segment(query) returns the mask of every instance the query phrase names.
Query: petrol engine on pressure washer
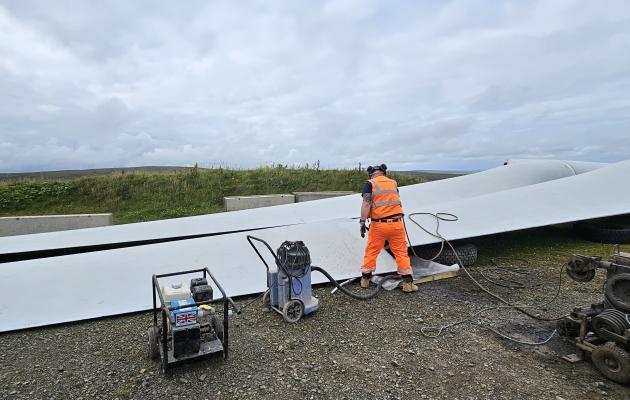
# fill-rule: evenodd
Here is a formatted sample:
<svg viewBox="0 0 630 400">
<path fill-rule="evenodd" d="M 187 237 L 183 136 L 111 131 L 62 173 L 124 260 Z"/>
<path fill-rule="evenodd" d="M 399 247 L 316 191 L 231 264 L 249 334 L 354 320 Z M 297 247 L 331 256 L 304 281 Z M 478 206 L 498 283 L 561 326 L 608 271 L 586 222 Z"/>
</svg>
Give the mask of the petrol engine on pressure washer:
<svg viewBox="0 0 630 400">
<path fill-rule="evenodd" d="M 221 355 L 226 359 L 228 355 L 229 333 L 228 329 L 229 325 L 228 317 L 230 303 L 236 312 L 240 312 L 239 308 L 225 292 L 208 268 L 165 274 L 153 275 L 152 279 L 153 295 L 153 324 L 148 330 L 148 339 L 149 355 L 151 359 L 160 359 L 162 370 L 166 371 L 169 365 L 202 356 Z M 190 279 L 190 285 L 183 281 L 160 284 L 159 280 L 174 277 L 199 273 L 203 276 Z M 216 302 L 223 302 L 223 318 L 219 319 L 215 308 L 211 304 Z M 213 300 L 213 289 L 208 280 L 208 276 L 222 295 L 218 300 Z M 158 323 L 158 311 L 161 316 L 161 323 Z M 160 306 L 156 305 L 159 297 Z"/>
</svg>

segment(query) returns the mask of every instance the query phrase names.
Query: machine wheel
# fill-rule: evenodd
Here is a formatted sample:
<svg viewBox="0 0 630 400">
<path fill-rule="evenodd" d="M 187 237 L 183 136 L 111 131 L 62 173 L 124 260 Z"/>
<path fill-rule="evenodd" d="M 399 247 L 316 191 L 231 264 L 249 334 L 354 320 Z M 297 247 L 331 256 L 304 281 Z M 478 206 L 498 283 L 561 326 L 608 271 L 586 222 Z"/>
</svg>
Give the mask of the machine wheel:
<svg viewBox="0 0 630 400">
<path fill-rule="evenodd" d="M 441 253 L 437 255 L 440 249 L 440 245 L 426 245 L 412 248 L 418 256 L 425 259 L 430 259 L 435 257 L 434 261 L 441 264 L 448 265 L 459 264 L 458 257 L 466 267 L 471 266 L 476 262 L 478 254 L 477 253 L 477 248 L 475 245 L 468 243 L 462 244 L 453 244 L 455 252 L 449 246 L 445 244 Z"/>
<path fill-rule="evenodd" d="M 630 313 L 630 273 L 621 273 L 613 276 L 606 281 L 605 288 L 605 296 L 610 303 L 616 308 L 625 313 Z"/>
<path fill-rule="evenodd" d="M 211 325 L 218 339 L 223 343 L 224 339 L 224 336 L 223 325 L 214 314 L 211 317 Z"/>
<path fill-rule="evenodd" d="M 285 320 L 290 323 L 294 323 L 300 320 L 303 315 L 304 310 L 304 306 L 302 302 L 298 300 L 291 300 L 284 304 L 282 314 Z"/>
<path fill-rule="evenodd" d="M 148 344 L 149 358 L 153 360 L 158 359 L 160 355 L 159 350 L 159 334 L 157 326 L 152 326 L 148 328 Z"/>
<path fill-rule="evenodd" d="M 619 347 L 613 342 L 608 342 L 594 349 L 592 353 L 592 360 L 594 365 L 602 374 L 612 381 L 622 384 L 630 382 L 630 355 L 624 350 Z"/>
</svg>

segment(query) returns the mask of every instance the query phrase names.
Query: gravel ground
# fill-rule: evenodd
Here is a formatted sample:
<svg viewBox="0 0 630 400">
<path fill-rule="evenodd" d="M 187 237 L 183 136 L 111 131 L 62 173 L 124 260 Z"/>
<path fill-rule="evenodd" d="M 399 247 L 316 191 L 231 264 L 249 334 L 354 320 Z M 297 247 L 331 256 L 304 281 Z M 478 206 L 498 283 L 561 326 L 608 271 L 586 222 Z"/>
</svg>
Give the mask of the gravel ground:
<svg viewBox="0 0 630 400">
<path fill-rule="evenodd" d="M 253 303 L 240 315 L 231 318 L 231 352 L 228 360 L 216 359 L 202 360 L 175 367 L 166 375 L 161 374 L 159 364 L 147 358 L 146 330 L 153 320 L 150 312 L 3 334 L 0 341 L 0 397 L 10 399 L 134 399 L 157 398 L 180 399 L 274 399 L 280 397 L 312 399 L 524 399 L 567 399 L 630 398 L 629 388 L 607 381 L 587 362 L 570 365 L 559 358 L 574 351 L 570 341 L 555 336 L 547 345 L 534 347 L 508 342 L 487 329 L 488 325 L 522 340 L 541 341 L 553 331 L 555 324 L 536 322 L 510 310 L 491 312 L 448 330 L 436 339 L 424 338 L 419 331 L 421 327 L 454 322 L 495 303 L 466 277 L 461 277 L 421 285 L 419 292 L 408 295 L 398 291 L 383 293 L 375 299 L 365 302 L 354 301 L 338 293 L 330 295 L 330 285 L 318 286 L 314 291 L 323 306 L 318 312 L 292 325 L 286 324 L 277 313 L 262 310 L 260 302 Z M 513 290 L 490 286 L 495 291 L 511 299 L 529 303 L 540 302 L 555 292 L 560 258 L 566 259 L 566 248 L 586 253 L 602 248 L 575 241 L 556 250 L 543 235 L 523 249 L 512 248 L 515 238 L 502 236 L 479 244 L 481 254 L 503 255 L 527 250 L 531 256 L 531 282 L 542 281 L 542 285 L 527 289 Z M 564 279 L 559 300 L 539 313 L 551 316 L 561 315 L 578 306 L 600 300 L 604 273 L 599 273 L 594 282 L 580 284 Z M 489 263 L 483 258 L 471 269 L 474 273 Z"/>
</svg>

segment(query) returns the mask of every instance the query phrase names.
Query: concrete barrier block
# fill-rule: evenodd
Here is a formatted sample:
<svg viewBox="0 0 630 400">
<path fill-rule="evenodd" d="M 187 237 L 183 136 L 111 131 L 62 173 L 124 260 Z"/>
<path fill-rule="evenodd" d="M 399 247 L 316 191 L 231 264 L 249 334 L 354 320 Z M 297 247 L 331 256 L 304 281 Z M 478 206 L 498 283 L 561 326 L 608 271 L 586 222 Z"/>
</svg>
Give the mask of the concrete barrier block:
<svg viewBox="0 0 630 400">
<path fill-rule="evenodd" d="M 335 197 L 348 195 L 355 194 L 355 192 L 349 191 L 326 191 L 324 192 L 292 192 L 295 196 L 296 202 L 301 202 L 317 200 Z"/>
<path fill-rule="evenodd" d="M 40 233 L 69 230 L 88 228 L 112 225 L 113 221 L 112 214 L 109 213 L 105 214 L 88 214 L 66 215 L 30 216 L 6 217 L 0 217 L 0 236 L 11 236 Z"/>
<path fill-rule="evenodd" d="M 224 205 L 225 211 L 233 211 L 265 207 L 294 203 L 296 197 L 292 194 L 275 194 L 273 195 L 240 196 L 224 197 Z"/>
</svg>

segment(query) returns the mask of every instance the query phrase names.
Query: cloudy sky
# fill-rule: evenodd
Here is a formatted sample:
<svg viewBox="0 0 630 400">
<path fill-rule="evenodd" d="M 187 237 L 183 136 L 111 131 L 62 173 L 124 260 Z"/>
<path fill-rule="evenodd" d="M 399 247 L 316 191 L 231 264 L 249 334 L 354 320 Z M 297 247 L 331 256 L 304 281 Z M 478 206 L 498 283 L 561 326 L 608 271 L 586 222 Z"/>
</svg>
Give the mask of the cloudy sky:
<svg viewBox="0 0 630 400">
<path fill-rule="evenodd" d="M 320 160 L 324 167 L 347 167 L 384 162 L 397 169 L 467 169 L 494 166 L 509 158 L 553 158 L 601 161 L 630 159 L 630 2 L 626 0 L 588 1 L 584 0 L 500 1 L 479 0 L 429 1 L 314 1 L 50 1 L 0 0 L 0 172 L 152 165 L 184 165 L 249 167 L 272 163 L 303 164 Z"/>
</svg>

